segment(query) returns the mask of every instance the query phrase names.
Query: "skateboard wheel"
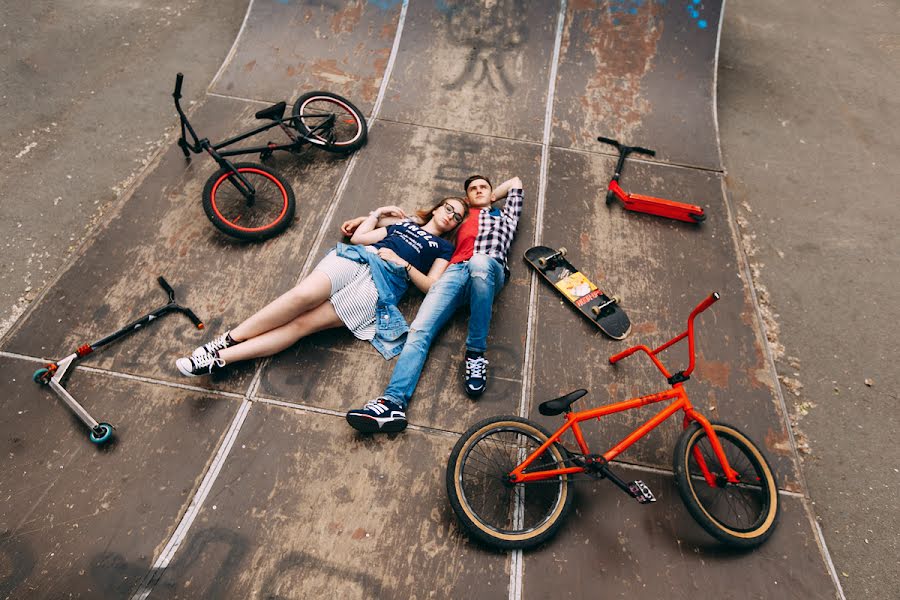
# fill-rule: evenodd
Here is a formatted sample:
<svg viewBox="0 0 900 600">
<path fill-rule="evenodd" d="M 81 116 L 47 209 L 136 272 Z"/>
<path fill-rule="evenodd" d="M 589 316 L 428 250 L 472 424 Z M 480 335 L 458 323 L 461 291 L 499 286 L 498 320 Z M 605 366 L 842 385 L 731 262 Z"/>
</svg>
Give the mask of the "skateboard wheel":
<svg viewBox="0 0 900 600">
<path fill-rule="evenodd" d="M 33 381 L 41 385 L 47 385 L 51 377 L 49 375 L 49 369 L 45 368 L 40 368 L 33 373 Z"/>
<path fill-rule="evenodd" d="M 566 256 L 567 254 L 567 248 L 564 247 L 560 247 L 558 250 L 559 255 L 562 256 Z"/>
<path fill-rule="evenodd" d="M 620 296 L 615 296 L 615 295 L 611 297 L 612 302 L 617 305 L 620 304 L 621 299 Z"/>
<path fill-rule="evenodd" d="M 107 423 L 99 423 L 96 428 L 91 430 L 89 434 L 89 438 L 91 442 L 97 445 L 101 445 L 107 442 L 112 438 L 113 432 L 113 426 Z"/>
<path fill-rule="evenodd" d="M 599 316 L 601 311 L 600 312 L 600 308 L 596 306 L 595 306 L 591 308 L 592 312 L 595 316 Z"/>
<path fill-rule="evenodd" d="M 538 263 L 542 268 L 547 266 L 547 259 L 545 258 L 540 258 L 538 261 Z"/>
</svg>

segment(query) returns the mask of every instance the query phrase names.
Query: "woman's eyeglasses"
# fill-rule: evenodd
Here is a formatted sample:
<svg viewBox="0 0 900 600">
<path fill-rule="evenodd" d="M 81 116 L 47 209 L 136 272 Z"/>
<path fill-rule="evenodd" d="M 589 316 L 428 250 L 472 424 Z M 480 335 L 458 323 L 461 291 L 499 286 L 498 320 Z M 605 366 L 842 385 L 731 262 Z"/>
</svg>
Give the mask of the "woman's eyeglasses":
<svg viewBox="0 0 900 600">
<path fill-rule="evenodd" d="M 452 217 L 457 224 L 462 223 L 463 217 L 460 213 L 456 212 L 454 208 L 448 203 L 441 204 L 449 214 L 452 214 Z"/>
</svg>

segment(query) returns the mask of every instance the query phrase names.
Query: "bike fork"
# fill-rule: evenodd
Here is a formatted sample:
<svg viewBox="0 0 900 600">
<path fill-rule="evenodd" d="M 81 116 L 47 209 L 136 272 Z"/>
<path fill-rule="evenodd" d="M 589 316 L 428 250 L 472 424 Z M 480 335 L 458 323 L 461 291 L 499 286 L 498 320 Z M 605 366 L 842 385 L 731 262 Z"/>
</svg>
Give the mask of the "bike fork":
<svg viewBox="0 0 900 600">
<path fill-rule="evenodd" d="M 231 171 L 227 179 L 246 199 L 248 206 L 252 206 L 255 201 L 255 197 L 256 191 L 254 187 L 236 168 L 232 163 L 217 153 L 207 139 L 201 140 L 201 145 L 220 166 Z"/>
</svg>

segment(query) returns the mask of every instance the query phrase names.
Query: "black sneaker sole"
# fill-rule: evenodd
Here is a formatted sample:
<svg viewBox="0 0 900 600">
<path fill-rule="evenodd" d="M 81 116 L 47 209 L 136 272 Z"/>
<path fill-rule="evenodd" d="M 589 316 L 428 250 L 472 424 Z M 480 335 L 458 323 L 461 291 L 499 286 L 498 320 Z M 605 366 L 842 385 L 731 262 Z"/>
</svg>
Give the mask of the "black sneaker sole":
<svg viewBox="0 0 900 600">
<path fill-rule="evenodd" d="M 395 420 L 386 422 L 380 426 L 376 420 L 370 417 L 354 414 L 347 414 L 346 419 L 349 425 L 358 431 L 365 433 L 396 433 L 405 430 L 408 424 L 407 420 Z"/>
<path fill-rule="evenodd" d="M 477 398 L 481 396 L 486 390 L 486 386 L 483 387 L 477 390 L 474 390 L 466 386 L 465 389 L 467 395 L 471 398 Z"/>
</svg>

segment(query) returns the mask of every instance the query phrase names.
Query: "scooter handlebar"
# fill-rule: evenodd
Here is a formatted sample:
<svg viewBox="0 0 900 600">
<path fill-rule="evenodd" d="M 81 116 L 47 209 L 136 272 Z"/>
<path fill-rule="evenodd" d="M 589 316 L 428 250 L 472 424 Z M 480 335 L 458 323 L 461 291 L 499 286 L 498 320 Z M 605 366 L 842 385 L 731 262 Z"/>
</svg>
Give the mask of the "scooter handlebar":
<svg viewBox="0 0 900 600">
<path fill-rule="evenodd" d="M 609 138 L 604 137 L 600 135 L 597 139 L 598 141 L 612 145 L 618 147 L 620 143 L 616 140 Z"/>
<path fill-rule="evenodd" d="M 181 90 L 184 77 L 182 73 L 178 72 L 176 76 L 176 81 L 175 88 L 173 93 L 173 97 L 177 100 L 181 98 Z"/>
</svg>

